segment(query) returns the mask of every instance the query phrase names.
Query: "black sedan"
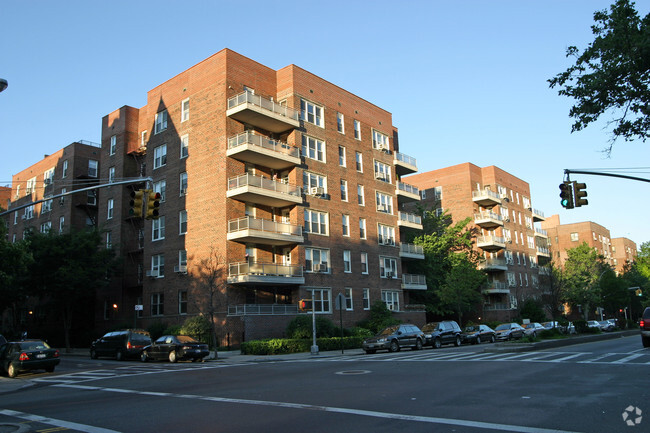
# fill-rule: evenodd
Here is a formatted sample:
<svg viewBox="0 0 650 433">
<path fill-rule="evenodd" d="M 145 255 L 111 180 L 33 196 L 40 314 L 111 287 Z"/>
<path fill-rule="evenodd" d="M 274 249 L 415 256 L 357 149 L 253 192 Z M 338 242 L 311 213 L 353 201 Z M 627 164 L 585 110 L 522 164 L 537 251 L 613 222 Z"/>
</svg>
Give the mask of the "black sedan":
<svg viewBox="0 0 650 433">
<path fill-rule="evenodd" d="M 178 335 L 180 336 L 166 335 L 155 340 L 152 344 L 147 346 L 142 350 L 141 359 L 144 362 L 151 360 L 168 360 L 173 363 L 182 360 L 203 361 L 203 358 L 209 355 L 209 350 L 207 344 L 201 343 L 189 336 Z"/>
<path fill-rule="evenodd" d="M 496 335 L 494 330 L 486 325 L 476 325 L 474 326 L 467 326 L 461 334 L 461 339 L 463 343 L 478 344 L 483 342 L 487 342 L 494 343 L 496 340 Z"/>
<path fill-rule="evenodd" d="M 46 342 L 39 340 L 28 340 L 17 342 L 10 342 L 0 346 L 0 369 L 4 370 L 10 378 L 15 378 L 19 373 L 27 371 L 43 369 L 48 372 L 53 372 L 55 368 L 60 362 L 59 351 L 50 347 Z"/>
</svg>

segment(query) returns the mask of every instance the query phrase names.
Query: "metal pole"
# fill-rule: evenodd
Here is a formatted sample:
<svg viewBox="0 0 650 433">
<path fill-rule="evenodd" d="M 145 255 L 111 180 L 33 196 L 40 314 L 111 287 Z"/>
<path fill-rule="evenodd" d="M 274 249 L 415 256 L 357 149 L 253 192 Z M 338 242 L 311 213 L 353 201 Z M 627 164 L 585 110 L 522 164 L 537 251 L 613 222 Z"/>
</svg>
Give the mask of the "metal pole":
<svg viewBox="0 0 650 433">
<path fill-rule="evenodd" d="M 342 309 L 343 311 L 342 305 L 340 309 L 339 308 L 340 316 L 340 321 L 341 337 L 340 341 L 341 347 L 341 353 L 344 354 L 343 335 L 342 316 Z"/>
<path fill-rule="evenodd" d="M 313 343 L 311 349 L 311 354 L 314 355 L 318 355 L 319 353 L 319 349 L 316 342 L 316 326 L 315 305 L 315 301 L 313 293 L 312 294 L 312 323 Z"/>
</svg>

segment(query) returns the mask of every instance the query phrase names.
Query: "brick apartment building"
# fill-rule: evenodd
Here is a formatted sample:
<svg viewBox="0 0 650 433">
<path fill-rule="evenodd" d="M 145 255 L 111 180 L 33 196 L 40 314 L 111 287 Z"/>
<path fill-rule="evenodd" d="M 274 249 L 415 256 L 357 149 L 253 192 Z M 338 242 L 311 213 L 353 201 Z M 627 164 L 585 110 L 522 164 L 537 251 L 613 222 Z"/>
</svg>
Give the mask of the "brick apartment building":
<svg viewBox="0 0 650 433">
<path fill-rule="evenodd" d="M 620 237 L 611 239 L 612 265 L 615 269 L 617 273 L 623 272 L 626 264 L 631 263 L 635 261 L 638 253 L 636 243 L 627 238 Z"/>
<path fill-rule="evenodd" d="M 190 315 L 214 313 L 218 324 L 220 344 L 282 335 L 290 319 L 301 313 L 297 308 L 299 299 L 313 299 L 316 313 L 333 316 L 336 295 L 344 295 L 344 326 L 352 326 L 367 316 L 371 304 L 382 299 L 399 319 L 422 326 L 424 319 L 423 307 L 410 304 L 410 291 L 427 289 L 423 276 L 406 274 L 406 261 L 423 259 L 421 247 L 399 243 L 404 230 L 422 229 L 420 218 L 399 209 L 406 203 L 420 200 L 417 188 L 401 182 L 399 176 L 417 171 L 415 159 L 399 152 L 398 138 L 390 113 L 296 66 L 273 70 L 226 48 L 149 91 L 146 105 L 138 109 L 126 105 L 102 118 L 101 178 L 118 180 L 143 175 L 153 178 L 152 189 L 161 194 L 160 217 L 156 221 L 128 216 L 130 192 L 150 185 L 118 186 L 102 190 L 98 206 L 99 223 L 124 261 L 123 273 L 98 298 L 101 305 L 119 305 L 117 317 L 105 310 L 98 326 L 134 321 L 134 305 L 143 305 L 135 323 L 143 328 L 153 323 L 180 324 Z"/>
<path fill-rule="evenodd" d="M 7 210 L 9 206 L 11 199 L 11 188 L 10 186 L 8 187 L 0 187 L 0 209 Z"/>
<path fill-rule="evenodd" d="M 517 316 L 520 304 L 529 297 L 537 298 L 542 295 L 544 283 L 540 283 L 540 275 L 547 275 L 549 270 L 543 266 L 550 260 L 546 232 L 540 228 L 535 227 L 535 223 L 545 220 L 543 213 L 533 208 L 528 183 L 495 166 L 479 167 L 469 162 L 409 176 L 405 180 L 420 189 L 424 207 L 440 213 L 447 211 L 451 216 L 454 223 L 470 217 L 479 234 L 475 240 L 475 249 L 482 254 L 484 261 L 479 265 L 488 273 L 489 284 L 481 290 L 485 298 L 481 316 L 486 320 L 509 320 Z"/>
</svg>

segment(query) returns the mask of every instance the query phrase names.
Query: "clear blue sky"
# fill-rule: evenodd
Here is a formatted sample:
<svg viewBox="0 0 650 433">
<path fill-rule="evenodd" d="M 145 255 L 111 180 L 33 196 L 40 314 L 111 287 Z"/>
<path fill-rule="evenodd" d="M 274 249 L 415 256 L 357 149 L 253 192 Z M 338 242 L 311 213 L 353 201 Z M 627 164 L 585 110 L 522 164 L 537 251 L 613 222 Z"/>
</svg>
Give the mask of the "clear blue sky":
<svg viewBox="0 0 650 433">
<path fill-rule="evenodd" d="M 417 158 L 420 173 L 468 161 L 480 166 L 495 165 L 530 183 L 533 206 L 548 215 L 559 213 L 563 223 L 592 221 L 609 228 L 613 237 L 628 237 L 638 244 L 650 240 L 649 183 L 581 175 L 571 177 L 588 184 L 589 206 L 567 211 L 559 205 L 558 188 L 565 168 L 581 169 L 647 167 L 637 176 L 650 178 L 648 143 L 618 141 L 609 160 L 602 153 L 610 138 L 603 124 L 571 135 L 568 111 L 572 102 L 548 87 L 547 80 L 570 65 L 564 54 L 569 44 L 584 48 L 592 39 L 593 11 L 607 9 L 613 0 L 482 1 L 478 0 L 382 1 L 223 1 L 42 1 L 4 0 L 0 11 L 0 77 L 9 80 L 9 88 L 0 94 L 0 185 L 10 184 L 12 175 L 76 140 L 100 141 L 101 117 L 124 105 L 145 106 L 147 91 L 216 52 L 227 47 L 272 68 L 297 65 L 393 113 L 393 124 L 399 128 L 401 151 Z M 649 1 L 637 1 L 637 9 L 643 16 L 649 12 Z"/>
</svg>

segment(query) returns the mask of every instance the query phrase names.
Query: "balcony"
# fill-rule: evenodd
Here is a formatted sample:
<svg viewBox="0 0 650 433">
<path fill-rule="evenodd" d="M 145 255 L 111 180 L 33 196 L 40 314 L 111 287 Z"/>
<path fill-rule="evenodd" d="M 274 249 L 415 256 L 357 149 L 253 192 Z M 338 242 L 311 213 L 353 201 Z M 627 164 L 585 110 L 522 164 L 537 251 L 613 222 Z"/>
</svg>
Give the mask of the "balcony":
<svg viewBox="0 0 650 433">
<path fill-rule="evenodd" d="M 301 188 L 297 186 L 266 178 L 251 174 L 245 174 L 228 179 L 228 186 L 227 197 L 245 202 L 249 202 L 274 207 L 283 207 L 302 203 Z"/>
<path fill-rule="evenodd" d="M 296 315 L 299 313 L 298 309 L 298 305 L 292 304 L 241 304 L 237 305 L 228 305 L 228 316 L 238 316 L 261 315 Z"/>
<path fill-rule="evenodd" d="M 399 204 L 415 201 L 420 201 L 420 196 L 419 189 L 415 186 L 398 181 L 396 184 L 396 193 Z"/>
<path fill-rule="evenodd" d="M 551 269 L 547 266 L 540 266 L 538 270 L 539 275 L 551 276 Z"/>
<path fill-rule="evenodd" d="M 416 159 L 410 156 L 403 154 L 399 152 L 394 152 L 394 162 L 395 172 L 400 176 L 413 173 L 418 171 L 417 168 Z"/>
<path fill-rule="evenodd" d="M 406 243 L 400 243 L 400 247 L 399 256 L 405 259 L 425 259 L 423 247 L 424 246 L 412 244 Z"/>
<path fill-rule="evenodd" d="M 281 170 L 301 164 L 300 151 L 297 147 L 291 146 L 286 143 L 278 141 L 247 131 L 228 139 L 228 149 L 226 155 L 237 160 L 271 168 L 277 170 Z"/>
<path fill-rule="evenodd" d="M 542 211 L 532 208 L 532 217 L 534 222 L 538 222 L 546 220 L 545 219 L 544 213 Z"/>
<path fill-rule="evenodd" d="M 503 217 L 496 213 L 489 211 L 484 211 L 474 214 L 474 223 L 482 228 L 490 230 L 500 226 L 504 226 Z"/>
<path fill-rule="evenodd" d="M 246 91 L 228 99 L 226 115 L 231 118 L 246 124 L 254 126 L 273 133 L 280 133 L 300 126 L 299 115 L 298 111 L 276 102 L 270 99 L 264 98 L 251 92 Z"/>
<path fill-rule="evenodd" d="M 487 287 L 483 288 L 482 291 L 483 294 L 510 294 L 510 291 L 507 286 L 506 283 L 498 281 L 493 281 L 488 283 Z"/>
<path fill-rule="evenodd" d="M 302 266 L 296 265 L 286 265 L 271 263 L 247 262 L 229 263 L 229 270 L 227 280 L 227 284 L 257 284 L 282 285 L 293 284 L 297 285 L 304 284 L 305 280 L 303 274 L 303 270 Z"/>
<path fill-rule="evenodd" d="M 406 274 L 402 274 L 402 283 L 401 288 L 405 290 L 427 290 L 426 279 L 424 275 Z"/>
<path fill-rule="evenodd" d="M 304 238 L 302 234 L 302 226 L 300 226 L 246 216 L 242 218 L 229 221 L 228 226 L 227 240 L 245 243 L 253 243 L 277 246 L 284 246 L 304 242 Z"/>
<path fill-rule="evenodd" d="M 398 226 L 403 227 L 421 230 L 423 229 L 421 216 L 401 211 L 399 211 L 398 218 Z"/>
<path fill-rule="evenodd" d="M 535 236 L 546 239 L 548 238 L 548 234 L 546 230 L 538 228 L 535 228 Z"/>
<path fill-rule="evenodd" d="M 537 249 L 537 255 L 540 256 L 546 257 L 550 257 L 550 252 L 548 248 L 544 247 L 537 246 L 536 251 Z"/>
<path fill-rule="evenodd" d="M 506 241 L 504 237 L 498 236 L 477 236 L 477 246 L 485 251 L 490 251 L 488 252 L 497 251 L 505 248 Z"/>
<path fill-rule="evenodd" d="M 483 207 L 490 208 L 496 205 L 501 205 L 501 198 L 499 194 L 489 189 L 484 189 L 479 191 L 473 191 L 472 196 L 473 202 Z"/>
<path fill-rule="evenodd" d="M 479 263 L 478 268 L 487 272 L 491 272 L 506 271 L 508 267 L 505 259 L 497 258 L 491 258 L 486 260 Z"/>
<path fill-rule="evenodd" d="M 496 303 L 494 304 L 485 304 L 483 308 L 484 311 L 496 311 L 511 310 L 511 306 L 509 304 L 503 303 Z"/>
</svg>

